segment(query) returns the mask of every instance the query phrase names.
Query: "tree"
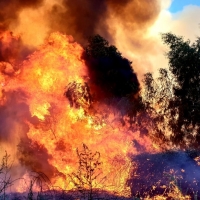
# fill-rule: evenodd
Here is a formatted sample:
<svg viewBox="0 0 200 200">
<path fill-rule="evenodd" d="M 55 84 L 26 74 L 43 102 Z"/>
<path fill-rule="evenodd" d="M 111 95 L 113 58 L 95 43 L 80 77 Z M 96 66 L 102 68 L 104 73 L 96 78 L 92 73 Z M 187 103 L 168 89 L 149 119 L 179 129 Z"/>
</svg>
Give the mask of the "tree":
<svg viewBox="0 0 200 200">
<path fill-rule="evenodd" d="M 160 69 L 160 76 L 156 79 L 149 73 L 145 75 L 144 83 L 145 87 L 144 96 L 144 102 L 147 110 L 151 115 L 155 123 L 157 128 L 156 132 L 159 133 L 166 138 L 165 131 L 171 131 L 170 140 L 175 144 L 177 144 L 184 148 L 188 146 L 199 147 L 200 141 L 200 38 L 197 38 L 196 42 L 191 44 L 190 41 L 184 41 L 183 37 L 179 37 L 171 33 L 162 34 L 162 41 L 170 48 L 166 55 L 169 61 L 169 69 Z"/>
<path fill-rule="evenodd" d="M 86 47 L 84 57 L 86 61 L 89 70 L 90 76 L 92 83 L 97 85 L 105 92 L 109 93 L 113 97 L 123 97 L 132 94 L 138 93 L 139 89 L 139 83 L 137 77 L 132 68 L 131 63 L 128 59 L 124 58 L 115 46 L 109 44 L 104 38 L 99 35 L 90 38 Z"/>
<path fill-rule="evenodd" d="M 95 102 L 100 102 L 109 107 L 112 106 L 113 108 L 113 112 L 118 113 L 123 126 L 125 124 L 125 120 L 122 118 L 128 118 L 128 122 L 131 128 L 134 123 L 139 112 L 143 109 L 143 105 L 140 96 L 139 98 L 140 85 L 131 63 L 128 59 L 124 58 L 117 48 L 114 46 L 109 44 L 109 42 L 99 35 L 96 35 L 88 39 L 88 43 L 83 54 L 83 58 L 84 58 L 88 68 L 89 79 L 88 80 L 87 85 L 90 90 L 91 94 L 89 99 L 92 104 L 91 107 L 98 110 L 98 108 L 95 108 Z M 72 100 L 71 96 L 77 96 L 80 100 L 80 95 L 75 95 L 78 93 L 73 89 L 79 87 L 72 87 L 70 86 L 65 94 L 67 98 Z"/>
</svg>

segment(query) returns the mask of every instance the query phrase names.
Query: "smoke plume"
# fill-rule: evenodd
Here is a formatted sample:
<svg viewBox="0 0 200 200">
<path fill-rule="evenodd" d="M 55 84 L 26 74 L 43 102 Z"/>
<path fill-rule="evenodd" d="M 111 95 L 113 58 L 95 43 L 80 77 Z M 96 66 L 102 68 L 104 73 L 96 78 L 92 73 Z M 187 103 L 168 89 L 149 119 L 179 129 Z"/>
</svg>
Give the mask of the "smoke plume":
<svg viewBox="0 0 200 200">
<path fill-rule="evenodd" d="M 0 30 L 9 30 L 21 36 L 22 43 L 29 49 L 35 48 L 42 44 L 44 40 L 48 37 L 51 32 L 59 31 L 60 32 L 68 35 L 72 35 L 78 42 L 85 46 L 86 42 L 90 36 L 93 36 L 99 34 L 105 38 L 112 44 L 116 45 L 119 49 L 129 60 L 133 61 L 134 69 L 141 78 L 143 73 L 141 68 L 146 72 L 152 68 L 152 58 L 157 51 L 156 49 L 153 49 L 152 53 L 149 53 L 152 46 L 156 42 L 154 38 L 147 37 L 149 28 L 154 24 L 158 17 L 160 12 L 160 2 L 157 0 L 148 1 L 144 0 L 127 0 L 123 1 L 117 0 L 77 0 L 73 1 L 67 0 L 46 0 L 28 1 L 30 2 L 12 0 L 8 2 L 2 2 L 0 6 L 4 8 L 0 12 Z M 145 55 L 140 59 L 141 54 Z M 31 51 L 24 51 L 29 53 Z"/>
<path fill-rule="evenodd" d="M 30 1 L 22 0 L 12 0 L 10 1 L 0 1 L 0 8 L 3 8 L 1 9 L 0 10 L 0 29 L 6 30 L 10 29 L 9 28 L 10 23 L 17 22 L 19 12 L 24 9 L 27 8 L 31 8 L 29 7 L 36 9 L 42 4 L 43 0 L 28 0 Z"/>
<path fill-rule="evenodd" d="M 113 40 L 113 32 L 117 32 L 117 27 L 112 27 L 111 22 L 113 20 L 120 24 L 124 23 L 124 28 L 129 29 L 131 28 L 133 36 L 139 30 L 141 32 L 155 21 L 156 18 L 159 13 L 159 3 L 155 0 L 150 1 L 128 0 L 123 1 L 117 0 L 94 0 L 96 1 L 80 0 L 71 1 L 65 0 L 61 0 L 41 1 L 43 0 L 31 1 L 13 0 L 11 1 L 1 2 L 0 7 L 5 8 L 0 11 L 0 29 L 6 30 L 10 29 L 15 32 L 22 34 L 26 41 L 32 45 L 34 45 L 34 41 L 38 44 L 38 37 L 42 37 L 44 39 L 51 31 L 60 31 L 72 35 L 77 41 L 82 43 L 86 42 L 88 37 L 98 33 L 105 37 L 111 41 Z M 43 41 L 40 38 L 40 43 Z"/>
<path fill-rule="evenodd" d="M 158 5 L 157 1 L 155 0 L 148 2 L 144 0 L 140 1 L 124 0 L 126 1 L 116 0 L 97 0 L 93 1 L 83 0 L 76 0 L 74 1 L 63 1 L 62 6 L 55 5 L 50 12 L 50 16 L 52 16 L 52 24 L 51 28 L 54 30 L 58 30 L 74 36 L 76 40 L 83 43 L 87 40 L 87 38 L 96 34 L 100 34 L 108 39 L 112 40 L 112 34 L 113 28 L 110 23 L 110 19 L 118 21 L 118 23 L 123 23 L 125 26 L 125 28 L 132 28 L 132 32 L 134 35 L 137 30 L 141 30 L 148 26 L 155 18 L 159 12 Z"/>
</svg>

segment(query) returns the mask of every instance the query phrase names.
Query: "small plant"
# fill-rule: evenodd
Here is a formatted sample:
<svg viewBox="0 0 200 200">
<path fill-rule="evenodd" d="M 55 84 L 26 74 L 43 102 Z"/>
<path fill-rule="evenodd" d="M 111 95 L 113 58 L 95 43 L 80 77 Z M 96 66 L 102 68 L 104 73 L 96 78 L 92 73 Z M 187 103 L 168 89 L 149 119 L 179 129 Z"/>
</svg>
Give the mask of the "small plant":
<svg viewBox="0 0 200 200">
<path fill-rule="evenodd" d="M 11 175 L 9 173 L 11 166 L 9 164 L 9 157 L 10 157 L 7 153 L 6 151 L 5 154 L 2 159 L 0 166 L 0 198 L 1 200 L 5 200 L 6 198 L 6 192 L 7 188 L 11 186 L 13 182 L 11 178 Z"/>
<path fill-rule="evenodd" d="M 89 149 L 84 143 L 82 151 L 79 151 L 77 148 L 77 154 L 79 161 L 79 166 L 78 171 L 77 173 L 73 173 L 70 175 L 69 176 L 71 180 L 74 185 L 83 196 L 89 200 L 93 200 L 94 198 L 94 188 L 97 188 L 99 183 L 98 179 L 101 174 L 102 174 L 101 167 L 102 163 L 100 161 L 100 153 L 98 152 L 92 153 Z"/>
<path fill-rule="evenodd" d="M 34 191 L 32 190 L 36 189 L 38 192 L 37 196 L 37 200 L 39 200 L 43 199 L 43 193 L 45 190 L 49 190 L 50 182 L 49 178 L 43 173 L 39 172 L 33 172 L 30 176 L 30 183 L 28 187 L 28 192 L 27 199 L 29 200 L 33 200 L 34 198 Z"/>
</svg>

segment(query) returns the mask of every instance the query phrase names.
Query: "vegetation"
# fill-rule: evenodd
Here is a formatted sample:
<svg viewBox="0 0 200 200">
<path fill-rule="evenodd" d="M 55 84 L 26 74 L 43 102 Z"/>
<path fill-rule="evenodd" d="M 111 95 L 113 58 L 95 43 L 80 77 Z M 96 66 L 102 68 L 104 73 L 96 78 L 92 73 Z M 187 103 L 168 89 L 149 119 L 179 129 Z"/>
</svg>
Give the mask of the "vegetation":
<svg viewBox="0 0 200 200">
<path fill-rule="evenodd" d="M 137 124 L 140 130 L 147 134 L 147 130 L 153 130 L 156 139 L 168 144 L 170 142 L 184 149 L 191 147 L 195 149 L 199 149 L 200 139 L 200 38 L 197 38 L 196 42 L 192 44 L 182 38 L 170 33 L 162 35 L 163 42 L 169 47 L 169 51 L 166 55 L 169 60 L 169 69 L 159 69 L 159 77 L 155 79 L 151 73 L 145 74 L 143 95 L 139 96 L 140 86 L 136 76 L 129 60 L 123 57 L 116 47 L 109 44 L 105 39 L 98 35 L 91 37 L 83 55 L 87 63 L 91 79 L 88 83 L 83 83 L 73 82 L 69 83 L 67 90 L 64 95 L 68 98 L 71 106 L 77 108 L 82 107 L 85 109 L 90 108 L 93 101 L 92 94 L 90 90 L 90 84 L 95 84 L 98 89 L 99 95 L 103 90 L 103 97 L 107 96 L 117 100 L 115 105 L 120 109 L 122 115 L 129 115 L 128 122 L 130 126 Z M 79 163 L 77 172 L 68 175 L 71 181 L 74 185 L 76 191 L 80 193 L 81 198 L 91 200 L 95 199 L 96 190 L 105 179 L 101 168 L 100 153 L 98 152 L 92 153 L 84 143 L 82 150 L 77 149 L 77 154 Z M 45 196 L 45 191 L 51 191 L 51 184 L 47 176 L 42 173 L 34 173 L 31 177 L 26 198 L 30 200 L 35 199 L 33 188 L 35 187 L 39 188 L 36 199 L 52 199 Z M 13 182 L 9 173 L 10 168 L 8 162 L 9 157 L 6 153 L 2 160 L 0 167 L 0 199 L 6 199 L 6 190 L 11 186 Z M 180 198 L 184 198 L 181 193 L 181 187 L 176 176 L 169 173 L 170 183 L 166 191 L 168 191 L 168 197 L 175 197 L 179 194 Z M 27 167 L 26 157 L 32 155 L 37 155 L 29 146 L 29 142 L 22 151 L 26 153 L 25 158 L 21 158 Z M 155 162 L 156 158 L 152 159 L 143 159 L 144 166 L 148 171 L 146 162 L 150 160 Z M 31 165 L 35 163 L 39 158 L 31 157 Z M 192 162 L 197 157 L 191 149 Z M 136 192 L 135 199 L 141 199 L 140 194 Z M 162 166 L 163 162 L 159 160 L 158 166 Z M 148 180 L 153 180 L 152 175 Z M 68 199 L 73 199 L 72 194 Z M 27 155 L 27 149 L 31 150 Z M 144 173 L 142 179 L 148 173 Z M 149 183 L 146 178 L 145 184 Z M 51 197 L 55 199 L 55 194 Z M 123 126 L 126 122 L 122 121 Z M 141 171 L 140 175 L 145 171 Z M 158 157 L 159 155 L 152 155 Z M 47 153 L 44 148 L 44 152 Z"/>
<path fill-rule="evenodd" d="M 3 179 L 5 180 L 1 186 L 3 186 L 2 189 L 0 199 L 4 200 L 7 199 L 17 200 L 18 199 L 31 200 L 64 199 L 73 200 L 77 199 L 94 200 L 100 200 L 98 199 L 107 200 L 132 200 L 130 199 L 138 200 L 142 200 L 144 195 L 146 199 L 152 199 L 152 198 L 165 200 L 169 199 L 175 199 L 179 200 L 184 199 L 191 199 L 190 196 L 182 194 L 182 189 L 181 180 L 182 178 L 178 176 L 174 170 L 164 172 L 164 174 L 167 178 L 166 185 L 163 186 L 163 190 L 162 194 L 156 193 L 157 186 L 152 184 L 152 188 L 149 193 L 144 193 L 137 192 L 134 197 L 125 197 L 112 194 L 108 193 L 105 191 L 100 190 L 99 183 L 103 184 L 103 180 L 106 178 L 102 176 L 100 157 L 100 152 L 92 153 L 87 146 L 83 143 L 83 148 L 80 152 L 77 148 L 77 154 L 79 162 L 79 165 L 77 173 L 68 174 L 74 184 L 75 188 L 73 191 L 57 190 L 51 185 L 50 181 L 46 175 L 42 173 L 31 173 L 29 182 L 28 187 L 27 195 L 20 194 L 16 194 L 10 198 L 6 192 L 6 191 L 12 182 L 9 175 L 9 179 Z M 3 164 L 4 160 L 8 158 L 6 153 L 2 160 L 2 166 L 8 166 Z M 196 191 L 193 195 L 194 199 L 198 198 Z M 155 192 L 155 195 L 152 197 L 151 193 Z M 153 162 L 153 159 L 146 159 L 152 162 Z M 163 180 L 161 180 L 157 183 L 158 185 L 158 191 L 159 189 L 159 182 Z M 143 164 L 147 167 L 149 165 Z M 38 192 L 33 191 L 37 189 Z M 77 192 L 80 192 L 79 196 Z"/>
<path fill-rule="evenodd" d="M 50 189 L 51 183 L 49 179 L 44 173 L 40 172 L 32 172 L 30 175 L 30 182 L 28 186 L 28 192 L 27 199 L 30 200 L 34 200 L 34 186 L 38 191 L 37 198 L 38 200 L 41 199 L 41 200 L 44 199 L 45 195 L 44 194 L 43 195 L 44 191 L 49 190 L 50 192 Z"/>
<path fill-rule="evenodd" d="M 140 89 L 137 77 L 132 68 L 131 63 L 128 59 L 124 58 L 115 46 L 109 45 L 108 41 L 98 35 L 90 38 L 86 47 L 84 57 L 87 63 L 92 84 L 97 85 L 102 91 L 107 93 L 106 97 L 111 97 L 116 100 L 110 104 L 114 105 L 126 115 L 130 116 L 129 121 L 131 127 L 134 122 L 138 124 L 139 129 L 143 132 L 154 131 L 154 138 L 166 143 L 171 143 L 185 149 L 189 146 L 195 148 L 199 148 L 200 138 L 200 56 L 200 38 L 197 38 L 196 42 L 191 44 L 190 40 L 186 41 L 182 38 L 171 33 L 162 34 L 162 41 L 170 48 L 166 55 L 169 61 L 169 69 L 159 69 L 159 78 L 154 78 L 152 74 L 148 73 L 144 75 L 144 87 L 142 96 L 137 95 Z M 66 96 L 70 92 L 69 88 Z M 100 91 L 96 94 L 102 94 Z M 91 86 L 89 82 L 88 87 Z"/>
<path fill-rule="evenodd" d="M 102 176 L 102 174 L 100 158 L 100 153 L 98 152 L 92 153 L 89 149 L 84 143 L 82 152 L 77 149 L 77 154 L 79 161 L 79 166 L 78 171 L 77 173 L 73 173 L 70 175 L 69 175 L 71 180 L 74 185 L 83 196 L 83 198 L 90 200 L 94 199 L 94 188 L 98 188 L 99 186 L 97 185 L 105 179 L 99 176 Z"/>
<path fill-rule="evenodd" d="M 136 75 L 131 67 L 131 63 L 128 59 L 124 58 L 115 46 L 109 44 L 104 38 L 99 35 L 90 38 L 87 46 L 85 49 L 85 53 L 84 57 L 87 63 L 89 69 L 90 77 L 92 83 L 97 85 L 105 92 L 109 94 L 114 97 L 121 97 L 129 95 L 138 93 L 139 89 L 139 83 Z"/>
<path fill-rule="evenodd" d="M 171 132 L 170 139 L 175 145 L 179 145 L 183 148 L 189 147 L 199 148 L 200 140 L 200 38 L 197 38 L 196 42 L 191 45 L 189 41 L 184 41 L 184 39 L 173 34 L 168 33 L 162 35 L 163 42 L 169 47 L 169 51 L 166 55 L 169 61 L 169 69 L 160 69 L 159 78 L 154 79 L 151 73 L 146 74 L 144 80 L 144 102 L 146 111 L 153 119 L 157 136 L 167 139 L 165 132 Z"/>
<path fill-rule="evenodd" d="M 6 196 L 6 190 L 11 186 L 13 182 L 9 173 L 11 165 L 10 167 L 9 162 L 9 156 L 6 151 L 5 154 L 2 159 L 1 161 L 0 168 L 0 198 L 3 200 L 5 200 Z"/>
<path fill-rule="evenodd" d="M 82 107 L 86 108 L 90 107 L 92 100 L 91 94 L 90 93 L 90 89 L 87 83 L 82 84 L 74 81 L 68 84 L 67 90 L 64 94 L 68 99 L 70 103 L 70 106 L 73 107 L 78 108 Z"/>
</svg>

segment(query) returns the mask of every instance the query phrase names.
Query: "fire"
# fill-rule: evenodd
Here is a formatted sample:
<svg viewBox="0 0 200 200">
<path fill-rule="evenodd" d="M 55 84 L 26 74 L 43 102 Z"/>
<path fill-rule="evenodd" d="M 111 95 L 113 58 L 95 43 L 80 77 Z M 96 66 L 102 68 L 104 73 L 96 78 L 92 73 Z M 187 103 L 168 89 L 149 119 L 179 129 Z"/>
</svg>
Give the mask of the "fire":
<svg viewBox="0 0 200 200">
<path fill-rule="evenodd" d="M 42 45 L 24 61 L 18 65 L 13 76 L 9 77 L 2 73 L 0 79 L 3 92 L 16 91 L 23 91 L 25 94 L 24 102 L 28 105 L 32 120 L 24 119 L 24 123 L 28 125 L 28 130 L 27 135 L 29 139 L 47 150 L 49 156 L 47 164 L 54 167 L 54 173 L 50 178 L 53 184 L 62 188 L 71 189 L 75 187 L 71 181 L 68 175 L 76 171 L 78 166 L 78 160 L 76 150 L 81 148 L 82 144 L 86 144 L 91 150 L 101 152 L 102 172 L 107 179 L 103 183 L 99 182 L 98 187 L 107 189 L 105 190 L 118 192 L 118 194 L 124 194 L 129 195 L 130 191 L 126 186 L 126 182 L 130 172 L 132 164 L 128 156 L 131 153 L 137 154 L 137 150 L 132 141 L 137 140 L 142 146 L 144 143 L 148 151 L 155 151 L 149 138 L 144 136 L 141 140 L 139 132 L 134 133 L 126 127 L 122 127 L 116 119 L 116 117 L 112 112 L 112 107 L 110 107 L 110 113 L 103 113 L 107 106 L 97 102 L 92 109 L 89 104 L 93 102 L 78 99 L 77 104 L 78 107 L 71 106 L 65 95 L 66 87 L 73 83 L 77 83 L 78 94 L 81 94 L 81 88 L 87 88 L 85 84 L 88 78 L 87 66 L 81 57 L 84 50 L 78 43 L 74 42 L 72 37 L 57 32 L 51 34 L 44 44 Z M 1 98 L 1 104 L 4 104 L 4 98 Z M 108 115 L 103 117 L 102 113 Z M 45 168 L 43 173 L 47 172 Z"/>
</svg>

